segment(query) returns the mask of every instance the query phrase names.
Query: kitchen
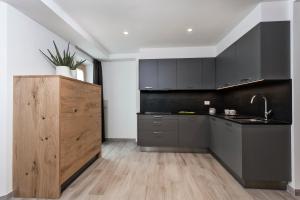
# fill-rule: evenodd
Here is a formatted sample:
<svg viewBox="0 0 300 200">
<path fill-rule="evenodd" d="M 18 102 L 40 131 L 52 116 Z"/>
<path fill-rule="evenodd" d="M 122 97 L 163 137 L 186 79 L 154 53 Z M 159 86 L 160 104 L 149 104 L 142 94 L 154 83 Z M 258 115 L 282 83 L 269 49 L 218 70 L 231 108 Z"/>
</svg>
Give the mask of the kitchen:
<svg viewBox="0 0 300 200">
<path fill-rule="evenodd" d="M 173 152 L 196 152 L 207 151 L 212 153 L 233 175 L 243 185 L 247 187 L 277 189 L 286 189 L 286 185 L 290 181 L 291 173 L 290 135 L 292 119 L 291 112 L 291 88 L 289 55 L 289 22 L 265 22 L 259 24 L 243 36 L 236 42 L 215 58 L 154 60 L 141 60 L 139 65 L 141 98 L 141 113 L 138 113 L 138 143 L 145 151 L 150 150 L 167 150 Z"/>
<path fill-rule="evenodd" d="M 300 5 L 298 0 L 247 0 L 243 1 L 231 0 L 225 2 L 221 0 L 184 2 L 175 0 L 155 1 L 142 0 L 137 2 L 116 0 L 88 1 L 73 0 L 33 1 L 26 3 L 15 0 L 0 1 L 0 23 L 5 27 L 0 32 L 0 75 L 1 90 L 7 91 L 0 98 L 3 112 L 0 116 L 0 127 L 4 137 L 0 145 L 0 154 L 5 160 L 0 168 L 0 199 L 101 199 L 106 200 L 141 199 L 158 200 L 233 199 L 258 200 L 271 199 L 294 200 L 299 199 L 299 118 L 298 114 L 299 88 L 299 39 Z M 60 50 L 62 56 L 77 56 L 73 63 L 85 64 L 75 72 L 81 73 L 80 78 L 73 71 L 72 66 L 56 64 L 53 69 L 51 61 Z M 66 67 L 72 76 L 57 73 L 59 67 Z"/>
</svg>

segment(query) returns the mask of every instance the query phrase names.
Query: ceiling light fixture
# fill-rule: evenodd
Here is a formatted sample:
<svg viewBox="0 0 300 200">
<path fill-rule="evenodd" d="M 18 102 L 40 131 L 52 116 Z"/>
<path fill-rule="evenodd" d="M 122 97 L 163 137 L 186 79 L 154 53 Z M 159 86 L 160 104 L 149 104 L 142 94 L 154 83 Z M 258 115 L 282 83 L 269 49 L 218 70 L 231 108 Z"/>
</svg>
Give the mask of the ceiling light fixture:
<svg viewBox="0 0 300 200">
<path fill-rule="evenodd" d="M 187 31 L 188 32 L 192 32 L 194 30 L 192 28 L 188 28 Z"/>
<path fill-rule="evenodd" d="M 124 35 L 128 35 L 130 33 L 128 31 L 124 31 L 123 33 Z"/>
</svg>

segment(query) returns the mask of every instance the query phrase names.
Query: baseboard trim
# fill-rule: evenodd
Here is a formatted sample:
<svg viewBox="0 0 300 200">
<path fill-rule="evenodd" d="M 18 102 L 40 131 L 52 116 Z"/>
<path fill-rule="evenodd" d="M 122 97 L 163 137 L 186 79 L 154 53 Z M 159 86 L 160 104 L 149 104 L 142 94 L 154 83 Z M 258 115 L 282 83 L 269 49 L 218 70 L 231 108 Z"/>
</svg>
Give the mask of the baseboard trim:
<svg viewBox="0 0 300 200">
<path fill-rule="evenodd" d="M 296 189 L 289 185 L 287 187 L 287 192 L 294 196 L 295 197 L 300 196 L 300 189 Z"/>
<path fill-rule="evenodd" d="M 13 197 L 13 192 L 8 193 L 7 195 L 3 196 L 0 197 L 0 200 L 8 200 Z"/>
<path fill-rule="evenodd" d="M 105 142 L 136 142 L 136 139 L 126 138 L 105 138 Z"/>
<path fill-rule="evenodd" d="M 171 147 L 147 147 L 139 146 L 140 151 L 143 152 L 165 152 L 186 153 L 208 153 L 208 150 L 206 149 L 190 148 Z"/>
</svg>

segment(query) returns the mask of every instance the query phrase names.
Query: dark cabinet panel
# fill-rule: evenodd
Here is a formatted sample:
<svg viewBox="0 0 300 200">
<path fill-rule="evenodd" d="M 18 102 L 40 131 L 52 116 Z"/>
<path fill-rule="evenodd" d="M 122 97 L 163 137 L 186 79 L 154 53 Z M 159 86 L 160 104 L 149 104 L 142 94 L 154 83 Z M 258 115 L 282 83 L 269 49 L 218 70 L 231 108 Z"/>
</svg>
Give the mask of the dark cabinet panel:
<svg viewBox="0 0 300 200">
<path fill-rule="evenodd" d="M 177 132 L 171 131 L 142 131 L 142 129 L 139 133 L 138 144 L 143 146 L 154 147 L 176 147 L 178 144 L 178 137 Z"/>
<path fill-rule="evenodd" d="M 245 35 L 236 43 L 237 45 L 237 54 L 236 58 L 237 60 L 237 64 L 239 68 L 237 76 L 238 83 L 245 83 L 253 81 L 260 79 L 260 71 L 261 51 L 261 47 L 260 28 L 261 27 L 257 26 Z"/>
<path fill-rule="evenodd" d="M 216 63 L 215 62 L 215 58 L 206 58 L 202 59 L 202 71 L 201 76 L 202 74 L 201 81 L 202 79 L 202 84 L 201 88 L 204 89 L 215 89 L 215 78 L 216 76 L 215 71 L 215 67 Z"/>
<path fill-rule="evenodd" d="M 202 63 L 201 59 L 179 59 L 177 62 L 177 89 L 186 90 L 190 90 L 201 89 L 202 83 L 201 79 L 202 67 Z"/>
<path fill-rule="evenodd" d="M 203 116 L 195 115 L 192 116 L 174 115 L 157 116 L 153 115 L 138 115 L 138 145 L 145 147 L 177 147 L 195 149 L 207 149 L 209 145 L 209 125 L 207 116 Z"/>
<path fill-rule="evenodd" d="M 180 147 L 199 148 L 208 148 L 209 140 L 209 134 L 207 117 L 205 116 L 179 116 L 179 132 L 178 130 L 179 138 L 179 145 Z"/>
<path fill-rule="evenodd" d="M 226 87 L 237 83 L 238 82 L 236 78 L 238 74 L 238 68 L 236 58 L 236 44 L 234 44 L 227 48 L 222 54 L 221 53 L 217 59 L 217 70 L 216 74 L 217 82 L 217 86 L 218 88 L 222 87 Z"/>
<path fill-rule="evenodd" d="M 177 89 L 177 60 L 175 59 L 165 59 L 163 60 L 158 60 L 158 89 L 165 90 Z"/>
<path fill-rule="evenodd" d="M 261 59 L 261 77 L 264 79 L 290 79 L 290 37 L 290 21 L 280 21 L 278 22 L 265 22 L 260 24 L 261 34 L 261 46 L 262 50 Z"/>
<path fill-rule="evenodd" d="M 216 78 L 217 88 L 219 88 L 241 84 L 261 80 L 285 80 L 290 79 L 290 22 L 286 21 L 281 22 L 263 22 L 257 25 L 232 45 L 225 50 L 217 57 L 216 72 Z"/>
<path fill-rule="evenodd" d="M 285 186 L 291 178 L 291 172 L 290 165 L 291 161 L 290 148 L 290 125 L 243 125 L 210 116 L 210 122 L 211 130 L 210 147 L 211 151 L 220 159 L 234 176 L 238 178 L 244 186 L 255 187 L 262 185 L 261 187 L 276 187 L 275 182 L 280 188 Z M 267 183 L 272 183 L 268 186 Z"/>
<path fill-rule="evenodd" d="M 229 167 L 240 177 L 242 177 L 242 133 L 241 126 L 237 124 L 223 120 L 224 125 L 223 134 L 224 134 L 223 141 L 223 160 L 226 164 Z"/>
<path fill-rule="evenodd" d="M 139 86 L 140 90 L 154 90 L 158 89 L 158 61 L 156 60 L 140 60 L 139 63 Z"/>
</svg>

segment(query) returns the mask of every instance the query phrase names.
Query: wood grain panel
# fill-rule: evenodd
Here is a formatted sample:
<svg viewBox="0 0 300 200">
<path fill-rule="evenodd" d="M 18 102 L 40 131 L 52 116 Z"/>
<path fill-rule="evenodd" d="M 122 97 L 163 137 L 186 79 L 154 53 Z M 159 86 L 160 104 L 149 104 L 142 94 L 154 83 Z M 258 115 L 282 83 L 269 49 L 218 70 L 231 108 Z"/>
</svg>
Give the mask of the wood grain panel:
<svg viewBox="0 0 300 200">
<path fill-rule="evenodd" d="M 13 185 L 15 196 L 30 197 L 41 197 L 56 198 L 60 195 L 59 172 L 59 97 L 59 92 L 57 89 L 59 86 L 59 79 L 55 77 L 51 78 L 26 78 L 16 77 L 14 80 L 14 137 L 13 161 L 14 171 Z"/>
<path fill-rule="evenodd" d="M 101 143 L 101 87 L 96 85 L 60 76 L 17 76 L 14 80 L 14 160 L 13 160 L 14 172 L 13 184 L 16 197 L 45 198 L 59 198 L 61 191 L 61 185 L 71 177 L 95 156 L 100 153 Z"/>
<path fill-rule="evenodd" d="M 82 84 L 66 79 L 61 79 L 61 116 L 60 120 L 61 128 L 61 136 L 60 134 L 61 144 L 60 160 L 61 162 L 61 173 L 60 182 L 62 183 L 78 170 L 89 160 L 97 154 L 100 153 L 101 135 L 101 114 L 100 88 L 96 86 L 92 88 L 90 85 Z"/>
</svg>

